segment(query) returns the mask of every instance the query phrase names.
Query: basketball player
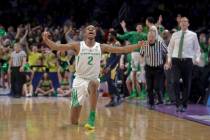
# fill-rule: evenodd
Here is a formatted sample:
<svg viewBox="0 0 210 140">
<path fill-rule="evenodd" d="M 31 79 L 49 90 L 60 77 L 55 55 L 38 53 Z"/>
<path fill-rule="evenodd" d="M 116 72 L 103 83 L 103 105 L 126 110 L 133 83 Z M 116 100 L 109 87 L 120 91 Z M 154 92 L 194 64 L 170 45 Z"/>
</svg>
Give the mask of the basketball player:
<svg viewBox="0 0 210 140">
<path fill-rule="evenodd" d="M 131 65 L 132 71 L 129 75 L 130 79 L 129 77 L 127 80 L 131 79 L 132 85 L 132 89 L 129 98 L 132 99 L 134 97 L 140 96 L 140 85 L 138 84 L 137 77 L 137 72 L 140 65 L 141 55 L 140 57 L 139 49 L 137 49 L 132 52 L 131 55 Z M 135 44 L 140 41 L 145 40 L 146 42 L 147 38 L 147 36 L 144 32 L 143 34 L 143 28 L 141 24 L 139 22 L 136 26 L 136 31 L 133 31 L 127 32 L 125 20 L 121 22 L 121 27 L 122 27 L 124 32 L 126 32 L 122 35 L 118 35 L 117 37 L 121 40 L 126 40 L 130 42 L 128 43 Z"/>
<path fill-rule="evenodd" d="M 99 86 L 99 76 L 100 68 L 101 54 L 106 52 L 113 53 L 126 53 L 131 52 L 136 49 L 142 47 L 144 42 L 140 42 L 140 44 L 133 45 L 129 45 L 124 47 L 115 47 L 105 44 L 100 44 L 95 41 L 96 33 L 96 29 L 93 25 L 89 25 L 85 28 L 84 35 L 84 41 L 78 42 L 73 42 L 69 44 L 57 44 L 48 38 L 49 34 L 48 32 L 44 32 L 43 35 L 43 41 L 53 50 L 58 50 L 63 51 L 72 50 L 76 52 L 76 69 L 75 76 L 76 76 L 73 82 L 73 89 L 71 99 L 71 123 L 77 125 L 78 123 L 82 105 L 83 105 L 87 97 L 88 96 L 89 96 L 90 108 L 90 112 L 88 120 L 84 127 L 91 130 L 95 128 L 95 115 L 97 100 L 97 90 Z"/>
</svg>

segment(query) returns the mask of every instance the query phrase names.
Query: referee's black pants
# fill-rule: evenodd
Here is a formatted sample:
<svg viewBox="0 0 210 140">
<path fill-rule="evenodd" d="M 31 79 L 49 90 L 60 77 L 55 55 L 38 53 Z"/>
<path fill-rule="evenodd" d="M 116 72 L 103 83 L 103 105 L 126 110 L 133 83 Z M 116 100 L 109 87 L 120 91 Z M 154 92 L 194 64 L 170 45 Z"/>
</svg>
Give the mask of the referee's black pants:
<svg viewBox="0 0 210 140">
<path fill-rule="evenodd" d="M 22 93 L 22 88 L 24 80 L 24 76 L 23 72 L 20 72 L 20 67 L 11 67 L 11 91 L 12 95 L 16 97 L 20 97 Z"/>
<path fill-rule="evenodd" d="M 176 100 L 176 105 L 178 108 L 181 104 L 184 108 L 187 108 L 187 104 L 190 93 L 191 86 L 192 72 L 193 67 L 193 63 L 191 58 L 185 58 L 181 59 L 177 58 L 172 58 L 172 65 L 174 74 L 174 84 Z M 180 86 L 180 78 L 182 78 L 183 82 L 183 90 L 181 93 Z"/>
<path fill-rule="evenodd" d="M 162 103 L 162 97 L 164 86 L 163 88 L 164 84 L 164 70 L 163 65 L 155 67 L 152 67 L 147 65 L 145 66 L 146 78 L 147 91 L 148 93 L 149 105 L 153 106 L 155 102 L 154 101 L 154 91 L 156 91 L 156 94 L 157 92 L 159 102 L 161 101 Z"/>
</svg>

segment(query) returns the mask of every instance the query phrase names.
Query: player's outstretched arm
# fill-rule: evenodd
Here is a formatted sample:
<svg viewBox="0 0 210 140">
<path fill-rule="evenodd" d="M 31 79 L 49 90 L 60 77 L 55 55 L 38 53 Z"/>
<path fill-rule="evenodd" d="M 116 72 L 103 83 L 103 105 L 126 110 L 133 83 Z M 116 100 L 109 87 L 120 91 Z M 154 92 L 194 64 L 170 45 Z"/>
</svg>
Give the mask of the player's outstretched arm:
<svg viewBox="0 0 210 140">
<path fill-rule="evenodd" d="M 110 45 L 106 44 L 101 44 L 101 49 L 103 53 L 128 53 L 134 51 L 136 49 L 140 48 L 144 46 L 144 41 L 139 42 L 138 44 L 132 45 L 128 45 L 121 47 L 114 47 Z"/>
<path fill-rule="evenodd" d="M 49 34 L 48 32 L 44 32 L 42 35 L 43 40 L 46 45 L 53 50 L 58 50 L 63 51 L 74 50 L 75 52 L 79 52 L 79 42 L 75 42 L 67 44 L 58 44 L 49 39 Z"/>
</svg>

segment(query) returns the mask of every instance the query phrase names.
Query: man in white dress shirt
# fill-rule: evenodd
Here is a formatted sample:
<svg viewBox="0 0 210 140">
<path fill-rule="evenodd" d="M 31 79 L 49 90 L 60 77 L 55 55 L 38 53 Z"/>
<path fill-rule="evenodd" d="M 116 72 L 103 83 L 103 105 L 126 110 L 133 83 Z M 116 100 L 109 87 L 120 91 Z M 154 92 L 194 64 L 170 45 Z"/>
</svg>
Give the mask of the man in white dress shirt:
<svg viewBox="0 0 210 140">
<path fill-rule="evenodd" d="M 187 108 L 188 97 L 189 97 L 191 86 L 191 80 L 192 74 L 193 62 L 198 63 L 199 63 L 200 59 L 201 51 L 200 53 L 200 48 L 198 40 L 197 35 L 196 33 L 189 30 L 188 29 L 189 25 L 189 21 L 187 17 L 182 17 L 181 20 L 180 24 L 181 30 L 173 34 L 168 47 L 168 54 L 167 65 L 170 69 L 171 65 L 174 73 L 174 84 L 176 100 L 177 112 L 185 112 Z M 184 80 L 183 81 L 183 90 L 184 91 L 180 92 L 180 86 L 179 88 L 180 83 L 180 79 Z M 180 96 L 180 93 L 182 93 L 182 96 Z"/>
</svg>

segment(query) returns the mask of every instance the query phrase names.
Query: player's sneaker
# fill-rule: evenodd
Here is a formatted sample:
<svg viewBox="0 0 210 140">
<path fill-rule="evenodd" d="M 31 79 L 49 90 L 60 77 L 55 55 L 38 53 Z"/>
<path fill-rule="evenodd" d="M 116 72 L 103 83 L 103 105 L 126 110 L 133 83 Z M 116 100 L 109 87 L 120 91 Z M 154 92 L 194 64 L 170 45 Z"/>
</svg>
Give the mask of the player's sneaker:
<svg viewBox="0 0 210 140">
<path fill-rule="evenodd" d="M 87 122 L 84 126 L 86 129 L 91 130 L 95 130 L 95 126 L 92 125 L 88 123 Z"/>
<path fill-rule="evenodd" d="M 128 99 L 132 99 L 136 97 L 137 96 L 137 92 L 136 91 L 132 91 L 129 97 L 128 98 Z"/>
</svg>

